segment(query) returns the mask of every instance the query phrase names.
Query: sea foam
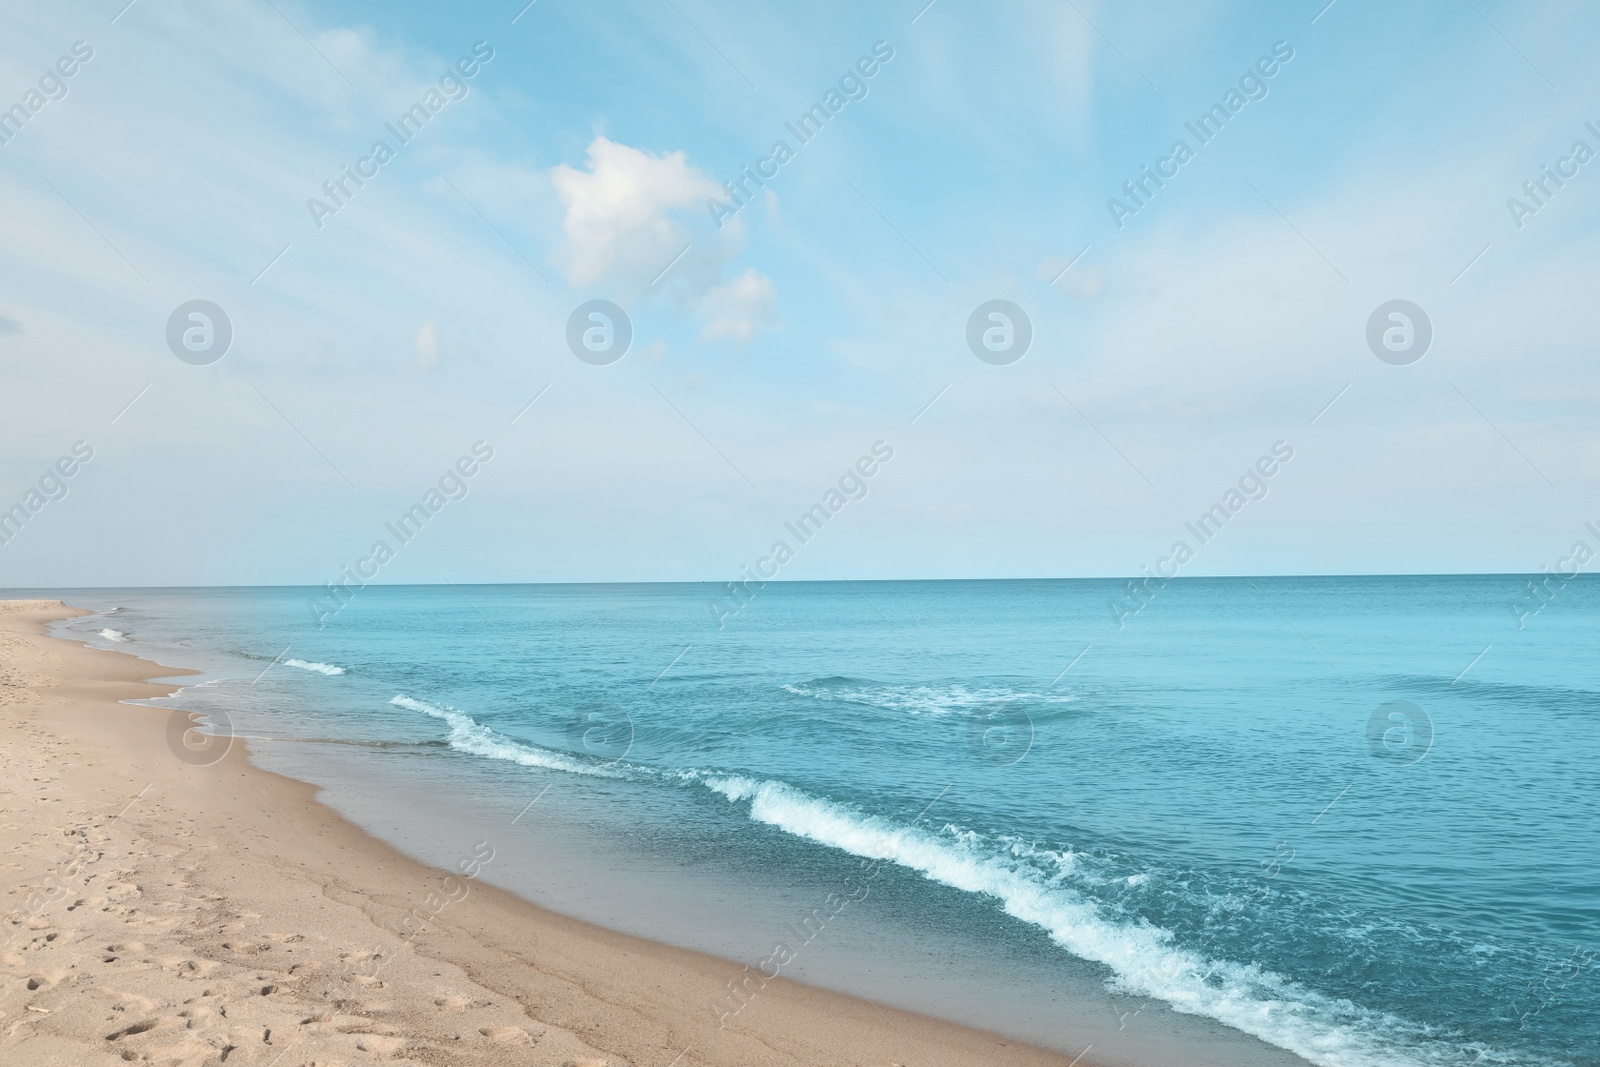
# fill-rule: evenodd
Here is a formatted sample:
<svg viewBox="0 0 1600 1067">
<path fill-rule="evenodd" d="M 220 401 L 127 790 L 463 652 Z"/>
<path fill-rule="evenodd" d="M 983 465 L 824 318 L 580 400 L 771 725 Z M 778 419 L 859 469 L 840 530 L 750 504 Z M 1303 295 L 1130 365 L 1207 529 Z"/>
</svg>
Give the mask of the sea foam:
<svg viewBox="0 0 1600 1067">
<path fill-rule="evenodd" d="M 294 658 L 283 660 L 284 665 L 330 676 L 337 676 L 345 673 L 345 668 L 320 662 L 306 661 Z"/>
<path fill-rule="evenodd" d="M 469 715 L 447 705 L 441 707 L 401 694 L 389 701 L 392 705 L 419 712 L 445 722 L 449 727 L 448 743 L 451 748 L 474 755 L 517 763 L 524 766 L 542 768 L 595 777 L 612 778 L 629 778 L 625 771 L 609 766 L 596 765 L 556 750 L 548 749 L 511 739 L 477 722 Z"/>
<path fill-rule="evenodd" d="M 861 858 L 891 862 L 941 884 L 995 900 L 1005 913 L 1044 930 L 1054 942 L 1077 957 L 1106 965 L 1115 976 L 1108 984 L 1112 992 L 1158 998 L 1180 1012 L 1212 1018 L 1325 1067 L 1427 1067 L 1460 1062 L 1461 1047 L 1430 1038 L 1423 1027 L 1391 1015 L 1325 996 L 1259 966 L 1209 958 L 1203 952 L 1177 945 L 1172 933 L 1144 920 L 1116 921 L 1069 885 L 1071 863 L 1059 863 L 1053 876 L 1028 862 L 1032 848 L 1005 845 L 949 825 L 938 831 L 893 822 L 802 791 L 785 783 L 731 775 L 700 775 L 701 784 L 733 802 L 749 801 L 751 819 Z"/>
<path fill-rule="evenodd" d="M 1100 879 L 1077 863 L 1075 854 L 1054 852 L 1013 838 L 994 838 L 949 824 L 937 829 L 909 825 L 860 811 L 851 805 L 812 795 L 785 782 L 714 771 L 688 770 L 669 775 L 625 762 L 598 767 L 563 753 L 506 738 L 456 709 L 398 695 L 390 703 L 448 723 L 450 747 L 471 754 L 575 774 L 640 781 L 694 782 L 736 804 L 748 803 L 750 819 L 863 859 L 893 863 L 938 883 L 994 901 L 1006 914 L 1043 930 L 1058 946 L 1075 956 L 1108 967 L 1110 992 L 1159 999 L 1179 1012 L 1211 1018 L 1324 1067 L 1441 1067 L 1462 1062 L 1462 1047 L 1404 1018 L 1327 996 L 1258 965 L 1211 957 L 1202 950 L 1178 944 L 1172 932 L 1143 919 L 1119 920 L 1072 886 Z M 1125 879 L 1130 888 L 1143 884 L 1147 874 Z M 1489 1054 L 1480 1063 L 1507 1062 Z"/>
<path fill-rule="evenodd" d="M 1062 704 L 1076 702 L 1077 696 L 1063 693 L 1042 693 L 994 685 L 969 687 L 958 683 L 938 685 L 909 685 L 889 684 L 835 677 L 799 683 L 786 683 L 780 687 L 790 694 L 822 701 L 862 705 L 912 714 L 944 715 L 956 712 L 978 713 L 995 711 L 997 707 L 1016 703 L 1031 704 Z"/>
</svg>

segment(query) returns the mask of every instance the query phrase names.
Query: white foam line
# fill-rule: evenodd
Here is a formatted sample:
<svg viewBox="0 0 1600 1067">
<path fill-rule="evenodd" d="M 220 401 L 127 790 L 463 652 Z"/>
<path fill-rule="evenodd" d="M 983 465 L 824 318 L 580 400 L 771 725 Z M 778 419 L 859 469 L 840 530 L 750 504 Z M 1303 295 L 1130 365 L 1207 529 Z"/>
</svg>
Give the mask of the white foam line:
<svg viewBox="0 0 1600 1067">
<path fill-rule="evenodd" d="M 283 661 L 285 665 L 331 677 L 345 674 L 345 668 L 334 665 L 313 661 L 308 661 L 296 658 L 292 658 Z"/>
<path fill-rule="evenodd" d="M 1436 1067 L 1454 1061 L 1456 1050 L 1415 1023 L 1386 1012 L 1331 997 L 1255 963 L 1215 958 L 1178 943 L 1175 933 L 1142 919 L 1123 921 L 1104 914 L 1099 903 L 1066 881 L 1073 856 L 946 825 L 940 831 L 900 824 L 803 791 L 783 782 L 689 769 L 665 777 L 693 781 L 735 803 L 749 802 L 749 819 L 859 858 L 889 861 L 934 882 L 994 901 L 1005 914 L 1040 929 L 1069 954 L 1110 968 L 1109 992 L 1158 998 L 1177 1012 L 1210 1018 L 1297 1055 L 1320 1067 Z M 633 780 L 656 773 L 645 767 L 592 766 L 560 751 L 544 749 L 499 735 L 459 710 L 397 695 L 390 703 L 447 722 L 450 747 L 470 754 L 584 775 Z M 1043 870 L 1035 861 L 1051 860 Z"/>
<path fill-rule="evenodd" d="M 1109 984 L 1113 992 L 1159 998 L 1181 1013 L 1208 1017 L 1298 1055 L 1321 1067 L 1400 1067 L 1448 1062 L 1447 1049 L 1415 1025 L 1392 1015 L 1328 997 L 1256 964 L 1211 959 L 1177 943 L 1172 932 L 1146 922 L 1121 922 L 1107 917 L 1093 900 L 1030 865 L 1015 848 L 1002 852 L 980 835 L 951 827 L 940 833 L 892 823 L 775 781 L 757 781 L 737 775 L 704 775 L 698 781 L 733 802 L 750 802 L 750 819 L 864 859 L 887 860 L 941 884 L 995 900 L 1006 914 L 1044 930 L 1055 943 L 1077 957 L 1109 966 L 1115 977 Z"/>
<path fill-rule="evenodd" d="M 391 705 L 417 711 L 443 721 L 449 725 L 448 743 L 451 748 L 474 755 L 517 763 L 521 765 L 603 778 L 627 779 L 633 776 L 609 766 L 590 765 L 568 754 L 513 740 L 479 723 L 470 716 L 449 706 L 440 707 L 402 694 L 390 700 Z"/>
</svg>

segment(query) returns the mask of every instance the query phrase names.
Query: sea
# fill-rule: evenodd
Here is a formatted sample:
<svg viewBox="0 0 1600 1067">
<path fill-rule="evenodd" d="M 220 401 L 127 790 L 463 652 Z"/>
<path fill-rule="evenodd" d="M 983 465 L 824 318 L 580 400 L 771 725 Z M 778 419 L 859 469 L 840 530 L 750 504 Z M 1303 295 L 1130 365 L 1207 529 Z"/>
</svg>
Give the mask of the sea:
<svg viewBox="0 0 1600 1067">
<path fill-rule="evenodd" d="M 776 974 L 965 1023 L 1107 1065 L 1600 1065 L 1600 582 L 1583 577 L 1531 587 L 1529 575 L 1110 580 L 773 582 L 732 588 L 707 584 L 365 586 L 329 615 L 324 590 L 298 588 L 72 589 L 61 595 L 96 613 L 59 625 L 61 635 L 203 673 L 170 698 L 173 755 L 203 774 L 216 749 L 243 739 L 258 765 L 316 784 L 324 801 L 370 832 L 446 870 L 489 854 L 477 876 L 562 913 L 728 960 L 729 995 L 705 1005 L 707 1032 L 759 1011 L 762 982 Z M 194 712 L 214 740 L 185 732 Z"/>
</svg>

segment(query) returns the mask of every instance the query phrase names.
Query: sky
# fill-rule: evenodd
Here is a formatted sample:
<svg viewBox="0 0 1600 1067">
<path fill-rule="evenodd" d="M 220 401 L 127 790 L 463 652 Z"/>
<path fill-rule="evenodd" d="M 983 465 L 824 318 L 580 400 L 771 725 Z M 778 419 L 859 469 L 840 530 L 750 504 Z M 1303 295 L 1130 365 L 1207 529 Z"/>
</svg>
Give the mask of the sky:
<svg viewBox="0 0 1600 1067">
<path fill-rule="evenodd" d="M 0 32 L 0 265 L 0 512 L 20 506 L 0 545 L 0 587 L 325 583 L 350 566 L 380 582 L 732 581 L 751 567 L 786 580 L 1130 575 L 1531 572 L 1555 565 L 1600 517 L 1596 427 L 1600 195 L 1600 131 L 1600 73 L 1590 55 L 1600 13 L 1585 4 L 1468 0 L 1296 2 L 735 4 L 717 0 L 495 3 L 5 1 Z M 1414 348 L 1382 359 L 1368 334 L 1373 317 Z M 197 299 L 222 310 L 231 339 L 217 358 L 218 325 L 186 317 Z M 592 300 L 626 316 L 589 319 Z"/>
</svg>

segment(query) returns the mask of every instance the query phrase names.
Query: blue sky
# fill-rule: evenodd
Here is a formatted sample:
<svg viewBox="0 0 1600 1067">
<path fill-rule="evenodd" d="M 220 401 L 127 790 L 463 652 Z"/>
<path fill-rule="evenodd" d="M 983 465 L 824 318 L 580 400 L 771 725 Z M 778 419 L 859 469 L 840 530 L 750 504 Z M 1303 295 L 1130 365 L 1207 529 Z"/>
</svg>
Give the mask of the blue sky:
<svg viewBox="0 0 1600 1067">
<path fill-rule="evenodd" d="M 1600 93 L 1588 51 L 1600 16 L 1578 3 L 1269 3 L 745 5 L 704 2 L 473 4 L 73 2 L 0 15 L 0 108 L 17 103 L 81 40 L 94 54 L 0 151 L 0 353 L 10 405 L 0 432 L 0 509 L 12 506 L 80 439 L 95 455 L 0 551 L 0 585 L 319 583 L 334 578 L 481 439 L 496 455 L 383 571 L 383 581 L 733 580 L 880 439 L 895 455 L 782 573 L 784 578 L 1116 575 L 1153 562 L 1279 440 L 1295 454 L 1183 574 L 1538 571 L 1599 520 L 1593 359 L 1600 160 L 1582 167 L 1518 228 L 1505 202 L 1600 124 Z M 177 305 L 200 297 L 225 308 L 235 339 L 220 362 L 193 367 L 167 350 L 165 324 Z M 635 334 L 623 360 L 596 367 L 567 350 L 567 317 L 591 298 L 624 306 Z M 1367 349 L 1367 318 L 1392 298 L 1421 305 L 1436 335 L 1420 362 L 1392 367 Z M 966 348 L 967 317 L 994 298 L 1022 306 L 1035 334 L 1024 359 L 993 367 Z M 407 145 L 385 131 L 481 41 L 494 54 Z M 783 138 L 795 152 L 733 221 L 716 228 L 706 199 Z M 1207 145 L 1186 130 L 1280 42 L 1294 54 Z M 1119 229 L 1106 202 L 1182 137 L 1195 157 Z M 877 47 L 894 53 L 806 145 L 785 129 Z M 397 151 L 320 229 L 306 203 L 382 137 Z"/>
</svg>

